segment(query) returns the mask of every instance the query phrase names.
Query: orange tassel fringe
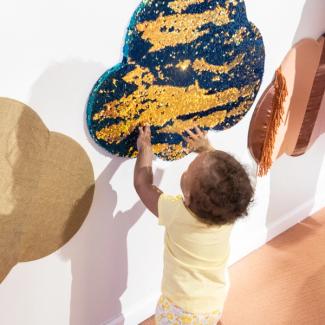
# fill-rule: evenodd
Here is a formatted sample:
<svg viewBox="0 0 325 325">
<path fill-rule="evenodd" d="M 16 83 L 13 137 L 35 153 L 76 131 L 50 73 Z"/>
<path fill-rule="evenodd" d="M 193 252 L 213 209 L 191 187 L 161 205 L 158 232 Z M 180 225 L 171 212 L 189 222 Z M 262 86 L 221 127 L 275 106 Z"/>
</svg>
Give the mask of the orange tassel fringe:
<svg viewBox="0 0 325 325">
<path fill-rule="evenodd" d="M 259 165 L 258 176 L 265 176 L 268 172 L 273 162 L 272 159 L 276 135 L 284 114 L 284 109 L 283 104 L 288 94 L 286 82 L 285 78 L 281 71 L 280 67 L 276 72 L 274 84 L 275 92 L 272 103 L 272 114 L 268 128 L 263 146 L 262 151 L 261 159 Z"/>
</svg>

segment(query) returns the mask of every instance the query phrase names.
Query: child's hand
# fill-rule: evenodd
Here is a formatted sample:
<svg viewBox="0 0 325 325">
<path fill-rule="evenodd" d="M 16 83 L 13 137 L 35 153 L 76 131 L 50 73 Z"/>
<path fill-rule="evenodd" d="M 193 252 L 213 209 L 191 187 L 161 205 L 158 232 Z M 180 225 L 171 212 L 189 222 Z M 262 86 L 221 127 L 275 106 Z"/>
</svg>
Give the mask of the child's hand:
<svg viewBox="0 0 325 325">
<path fill-rule="evenodd" d="M 183 137 L 184 139 L 189 145 L 190 150 L 199 153 L 206 151 L 216 150 L 211 146 L 211 145 L 209 141 L 206 137 L 207 131 L 201 131 L 196 125 L 194 129 L 196 131 L 194 132 L 193 132 L 189 129 L 186 130 L 186 133 L 190 136 L 188 137 Z"/>
<path fill-rule="evenodd" d="M 139 127 L 139 135 L 137 141 L 137 148 L 139 152 L 144 150 L 145 149 L 149 149 L 150 151 L 152 150 L 151 145 L 151 131 L 149 126 L 147 125 L 144 127 Z"/>
</svg>

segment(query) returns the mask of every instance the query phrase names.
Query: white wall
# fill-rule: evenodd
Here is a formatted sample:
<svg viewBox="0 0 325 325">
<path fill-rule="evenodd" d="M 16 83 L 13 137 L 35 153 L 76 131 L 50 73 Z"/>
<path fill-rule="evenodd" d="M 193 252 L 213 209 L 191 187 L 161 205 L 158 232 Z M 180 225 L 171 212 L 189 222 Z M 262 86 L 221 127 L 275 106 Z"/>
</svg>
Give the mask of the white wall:
<svg viewBox="0 0 325 325">
<path fill-rule="evenodd" d="M 133 160 L 112 159 L 101 153 L 88 137 L 83 122 L 85 105 L 92 86 L 105 70 L 119 62 L 126 28 L 133 12 L 141 0 L 106 1 L 102 0 L 28 0 L 0 0 L 0 96 L 11 97 L 29 104 L 36 111 L 51 130 L 58 131 L 70 136 L 81 144 L 89 154 L 95 170 L 96 188 L 93 205 L 87 219 L 75 237 L 60 250 L 45 258 L 31 262 L 18 264 L 0 286 L 0 325 L 81 325 L 122 324 L 124 315 L 125 323 L 134 325 L 154 312 L 155 301 L 159 294 L 162 266 L 163 232 L 152 215 L 145 211 L 132 187 Z M 325 134 L 306 155 L 297 158 L 285 157 L 276 162 L 269 176 L 258 180 L 256 200 L 249 217 L 236 225 L 232 237 L 232 254 L 229 263 L 233 263 L 304 217 L 323 206 L 325 201 L 325 167 L 324 162 Z M 274 71 L 294 42 L 305 36 L 317 37 L 325 31 L 325 0 L 246 0 L 249 18 L 260 28 L 264 38 L 266 49 L 266 69 L 262 90 L 270 83 Z M 209 137 L 215 146 L 231 152 L 250 168 L 254 168 L 246 146 L 246 137 L 253 108 L 245 119 L 232 129 L 221 133 L 210 133 Z M 194 156 L 172 163 L 155 161 L 156 177 L 164 191 L 171 193 L 179 193 L 178 177 Z"/>
</svg>

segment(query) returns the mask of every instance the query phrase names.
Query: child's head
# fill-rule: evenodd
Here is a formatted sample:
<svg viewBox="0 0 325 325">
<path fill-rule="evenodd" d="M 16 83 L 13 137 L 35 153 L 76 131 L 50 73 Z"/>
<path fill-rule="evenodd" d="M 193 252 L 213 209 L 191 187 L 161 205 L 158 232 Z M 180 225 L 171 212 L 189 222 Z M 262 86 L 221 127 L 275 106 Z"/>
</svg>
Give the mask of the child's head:
<svg viewBox="0 0 325 325">
<path fill-rule="evenodd" d="M 204 152 L 198 155 L 181 177 L 181 187 L 183 192 L 185 204 L 198 217 L 200 221 L 209 225 L 219 225 L 230 224 L 240 217 L 246 215 L 248 206 L 252 200 L 254 192 L 248 176 L 242 165 L 234 158 L 230 155 L 222 151 L 215 150 Z"/>
</svg>

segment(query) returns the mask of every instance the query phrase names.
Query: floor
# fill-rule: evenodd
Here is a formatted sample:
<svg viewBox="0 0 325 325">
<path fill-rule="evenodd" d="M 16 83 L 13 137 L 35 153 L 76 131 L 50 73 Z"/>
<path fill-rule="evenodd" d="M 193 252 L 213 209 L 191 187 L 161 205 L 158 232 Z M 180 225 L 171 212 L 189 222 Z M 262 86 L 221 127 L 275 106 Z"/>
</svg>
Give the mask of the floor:
<svg viewBox="0 0 325 325">
<path fill-rule="evenodd" d="M 325 208 L 319 212 L 286 231 L 240 261 L 230 267 L 231 287 L 226 304 L 222 320 L 224 325 L 325 325 Z M 150 318 L 141 325 L 154 325 L 154 320 Z"/>
</svg>

